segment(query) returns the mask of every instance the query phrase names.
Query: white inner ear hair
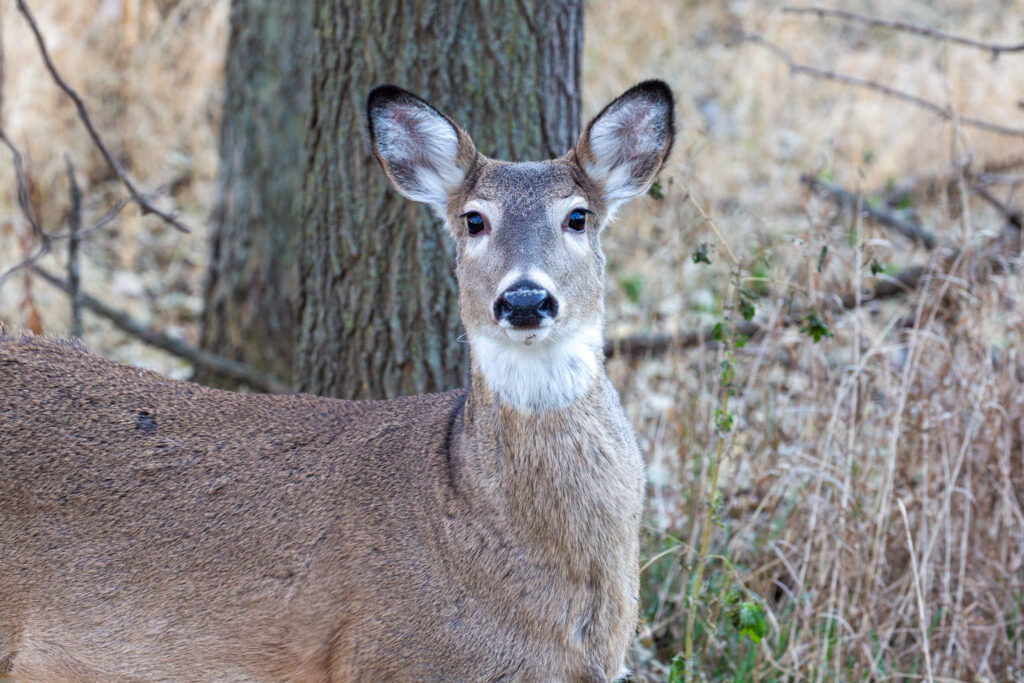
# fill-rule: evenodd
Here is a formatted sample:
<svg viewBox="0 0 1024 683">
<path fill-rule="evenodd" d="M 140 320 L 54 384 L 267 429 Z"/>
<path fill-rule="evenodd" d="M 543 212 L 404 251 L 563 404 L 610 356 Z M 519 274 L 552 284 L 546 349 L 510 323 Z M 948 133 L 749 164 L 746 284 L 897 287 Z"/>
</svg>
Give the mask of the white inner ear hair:
<svg viewBox="0 0 1024 683">
<path fill-rule="evenodd" d="M 397 189 L 410 199 L 430 204 L 439 215 L 444 216 L 449 193 L 460 184 L 465 174 L 456 164 L 458 149 L 458 136 L 454 127 L 445 119 L 423 105 L 393 104 L 383 110 L 375 120 L 376 144 L 381 155 L 393 169 Z"/>
<path fill-rule="evenodd" d="M 610 204 L 629 199 L 643 192 L 650 179 L 645 172 L 653 159 L 663 151 L 667 139 L 666 122 L 669 115 L 664 104 L 641 97 L 622 103 L 598 118 L 590 129 L 590 145 L 592 159 L 584 170 L 592 177 L 602 182 L 605 190 L 605 199 Z"/>
<path fill-rule="evenodd" d="M 586 394 L 597 376 L 603 352 L 603 332 L 599 320 L 568 330 L 560 330 L 540 343 L 528 346 L 510 339 L 481 334 L 470 339 L 473 361 L 482 374 L 489 388 L 501 403 L 526 412 L 539 412 L 566 407 Z"/>
</svg>

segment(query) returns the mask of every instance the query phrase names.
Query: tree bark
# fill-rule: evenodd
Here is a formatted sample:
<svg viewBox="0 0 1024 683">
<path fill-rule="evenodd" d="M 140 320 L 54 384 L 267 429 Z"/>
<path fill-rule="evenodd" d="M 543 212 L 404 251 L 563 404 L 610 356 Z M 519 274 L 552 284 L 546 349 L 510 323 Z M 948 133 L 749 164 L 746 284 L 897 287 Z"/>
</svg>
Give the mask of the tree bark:
<svg viewBox="0 0 1024 683">
<path fill-rule="evenodd" d="M 302 390 L 354 400 L 447 390 L 466 383 L 468 348 L 462 343 L 451 244 L 440 223 L 423 207 L 414 205 L 390 188 L 370 151 L 365 130 L 365 96 L 374 85 L 390 82 L 416 92 L 469 130 L 480 153 L 509 160 L 544 159 L 566 153 L 579 133 L 583 0 L 490 1 L 437 3 L 424 0 L 316 0 L 314 22 L 316 36 L 303 229 L 300 249 L 300 334 L 295 361 Z"/>
<path fill-rule="evenodd" d="M 292 383 L 295 344 L 298 334 L 298 250 L 301 237 L 302 191 L 306 159 L 304 143 L 309 111 L 313 41 L 313 1 L 232 0 L 225 80 L 225 95 L 219 154 L 220 164 L 200 337 L 202 348 Z M 196 378 L 208 384 L 226 384 L 207 372 L 197 371 Z"/>
</svg>

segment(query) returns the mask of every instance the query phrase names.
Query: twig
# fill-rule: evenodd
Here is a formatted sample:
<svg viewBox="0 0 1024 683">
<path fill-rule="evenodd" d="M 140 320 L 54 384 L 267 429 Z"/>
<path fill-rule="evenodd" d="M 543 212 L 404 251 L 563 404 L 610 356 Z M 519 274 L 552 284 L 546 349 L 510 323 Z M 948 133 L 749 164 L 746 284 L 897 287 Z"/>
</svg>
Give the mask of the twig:
<svg viewBox="0 0 1024 683">
<path fill-rule="evenodd" d="M 52 242 L 62 239 L 69 239 L 71 235 L 70 231 L 63 233 L 46 233 L 47 242 L 40 246 L 35 253 L 12 266 L 0 274 L 0 288 L 12 276 L 17 272 L 33 264 L 48 253 Z M 125 197 L 120 200 L 92 224 L 87 228 L 78 232 L 78 238 L 80 242 L 88 236 L 101 229 L 114 220 L 124 207 L 133 202 L 132 197 Z"/>
<path fill-rule="evenodd" d="M 892 276 L 881 276 L 871 292 L 862 295 L 861 303 L 890 298 L 918 289 L 925 271 L 922 266 L 911 266 Z M 843 308 L 852 310 L 856 305 L 856 293 L 849 293 L 842 296 L 840 300 Z"/>
<path fill-rule="evenodd" d="M 937 241 L 934 235 L 915 223 L 903 219 L 888 211 L 861 202 L 861 211 L 878 223 L 894 230 L 930 250 L 936 246 Z M 805 174 L 800 176 L 800 181 L 811 189 L 829 194 L 843 207 L 849 208 L 857 205 L 857 195 L 835 184 Z"/>
<path fill-rule="evenodd" d="M 960 124 L 1001 135 L 1016 137 L 1024 137 L 1024 129 L 1009 127 L 976 118 L 957 116 L 950 107 L 944 107 L 910 94 L 876 82 L 797 63 L 786 51 L 759 35 L 743 33 L 739 35 L 743 41 L 759 44 L 767 49 L 788 65 L 792 74 L 802 74 L 874 91 L 895 99 L 910 103 L 927 110 L 946 121 L 958 120 Z"/>
<path fill-rule="evenodd" d="M 78 256 L 79 234 L 82 219 L 81 210 L 82 195 L 76 179 L 74 166 L 70 156 L 66 156 L 66 169 L 69 183 L 70 205 L 68 216 L 69 231 L 68 250 L 68 279 L 71 308 L 71 335 L 81 339 L 83 332 L 83 328 L 81 308 L 81 297 L 80 276 Z"/>
<path fill-rule="evenodd" d="M 98 133 L 79 94 L 67 84 L 55 67 L 33 16 L 24 0 L 17 0 L 17 7 L 28 23 L 34 35 L 46 67 L 55 83 L 74 103 L 80 118 L 94 143 L 107 163 L 125 186 L 144 215 L 152 213 L 173 227 L 185 233 L 191 233 L 190 229 L 174 216 L 155 207 L 136 187 L 122 167 L 114 158 Z"/>
<path fill-rule="evenodd" d="M 20 262 L 0 273 L 0 288 L 12 276 L 21 269 L 34 262 L 49 252 L 51 247 L 51 236 L 44 232 L 39 222 L 32 205 L 27 177 L 24 168 L 21 154 L 17 148 L 7 136 L 0 123 L 0 140 L 10 151 L 12 155 L 17 187 L 18 206 L 40 244 L 34 253 L 26 257 Z"/>
<path fill-rule="evenodd" d="M 1024 52 L 1024 42 L 1013 44 L 999 44 L 980 41 L 948 33 L 928 27 L 899 21 L 888 20 L 859 14 L 843 10 L 813 6 L 805 7 L 783 6 L 782 12 L 795 15 L 814 14 L 820 18 L 833 17 L 877 27 L 881 27 L 928 37 L 968 47 L 981 49 L 991 53 L 994 60 L 1003 52 Z"/>
<path fill-rule="evenodd" d="M 150 345 L 154 346 L 223 377 L 242 382 L 257 390 L 274 393 L 292 393 L 293 389 L 281 380 L 266 374 L 258 372 L 242 364 L 220 356 L 194 348 L 179 340 L 162 333 L 153 331 L 122 312 L 114 309 L 86 294 L 82 293 L 81 298 L 83 306 L 108 320 L 120 329 Z M 44 280 L 67 293 L 71 290 L 70 284 L 37 265 L 30 265 L 31 271 Z"/>
<path fill-rule="evenodd" d="M 897 502 L 904 525 L 910 558 L 915 591 L 922 642 L 921 645 L 924 656 L 925 664 L 926 680 L 930 683 L 934 683 L 934 678 L 931 665 L 928 623 L 926 617 L 924 600 L 921 586 L 921 582 L 917 565 L 917 559 L 907 511 L 902 498 L 898 498 Z"/>
<path fill-rule="evenodd" d="M 992 206 L 1003 215 L 1008 224 L 1021 231 L 1024 222 L 1024 212 L 1018 209 L 1014 209 L 1001 202 L 999 199 L 980 183 L 972 183 L 971 186 L 972 191 Z"/>
</svg>

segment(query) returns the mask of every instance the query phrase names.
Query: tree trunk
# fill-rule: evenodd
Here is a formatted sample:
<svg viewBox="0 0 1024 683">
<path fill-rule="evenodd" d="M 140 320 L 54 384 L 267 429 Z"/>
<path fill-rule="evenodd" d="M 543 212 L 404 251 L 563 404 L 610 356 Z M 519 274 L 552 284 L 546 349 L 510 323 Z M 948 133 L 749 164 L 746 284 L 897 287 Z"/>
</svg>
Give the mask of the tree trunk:
<svg viewBox="0 0 1024 683">
<path fill-rule="evenodd" d="M 201 347 L 292 383 L 295 344 L 298 334 L 297 297 L 298 293 L 297 258 L 301 238 L 302 190 L 306 158 L 304 143 L 309 110 L 313 43 L 313 1 L 232 0 L 225 82 L 225 95 L 220 146 L 220 165 L 201 329 Z M 198 381 L 225 384 L 210 373 L 197 372 Z"/>
<path fill-rule="evenodd" d="M 365 130 L 365 96 L 374 85 L 390 82 L 415 92 L 458 121 L 471 133 L 480 153 L 510 160 L 546 159 L 567 152 L 578 134 L 580 114 L 580 68 L 583 38 L 583 0 L 494 1 L 437 3 L 426 0 L 315 0 L 316 45 L 305 192 L 305 217 L 300 250 L 301 330 L 295 362 L 303 391 L 354 399 L 377 398 L 444 390 L 465 384 L 468 367 L 466 343 L 461 343 L 451 243 L 436 218 L 391 190 L 369 149 Z"/>
</svg>

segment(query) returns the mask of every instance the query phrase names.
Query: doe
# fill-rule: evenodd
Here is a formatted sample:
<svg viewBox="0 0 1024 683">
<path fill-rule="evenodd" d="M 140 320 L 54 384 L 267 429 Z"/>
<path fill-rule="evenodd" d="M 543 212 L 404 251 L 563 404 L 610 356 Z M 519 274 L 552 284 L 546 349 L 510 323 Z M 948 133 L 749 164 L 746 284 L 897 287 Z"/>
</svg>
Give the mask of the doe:
<svg viewBox="0 0 1024 683">
<path fill-rule="evenodd" d="M 216 681 L 609 681 L 621 673 L 638 614 L 638 539 L 644 492 L 643 465 L 633 432 L 603 368 L 604 270 L 600 233 L 621 203 L 646 191 L 663 165 L 673 141 L 673 99 L 665 83 L 647 80 L 613 101 L 589 124 L 573 149 L 551 162 L 510 163 L 484 158 L 461 127 L 417 97 L 394 86 L 379 86 L 369 95 L 368 116 L 374 152 L 398 192 L 428 205 L 442 218 L 456 245 L 461 315 L 470 341 L 471 385 L 467 390 L 373 402 L 353 402 L 303 395 L 251 395 L 214 390 L 105 361 L 62 341 L 10 336 L 0 341 L 0 672 L 19 682 L 177 680 Z"/>
</svg>

